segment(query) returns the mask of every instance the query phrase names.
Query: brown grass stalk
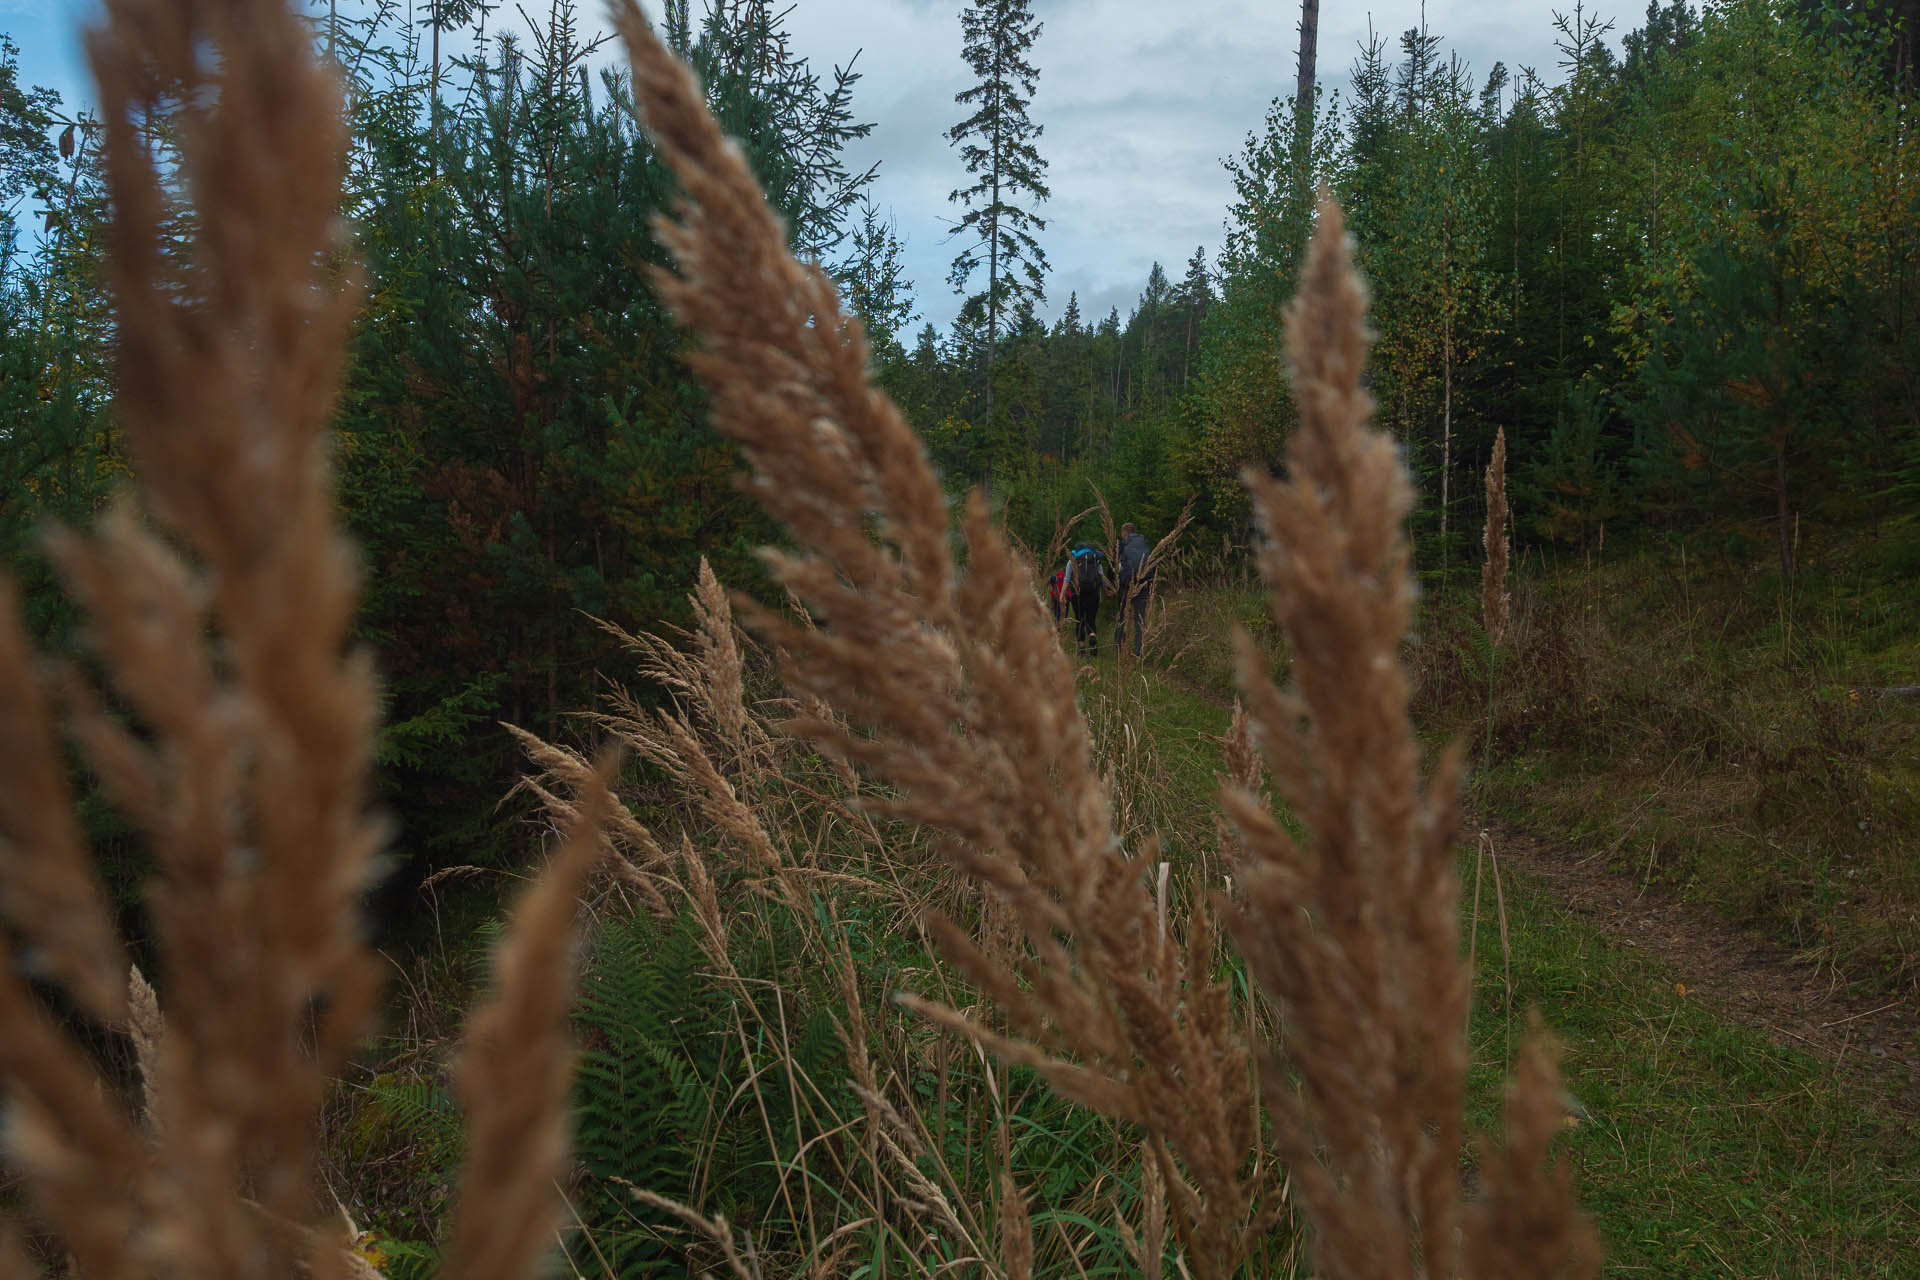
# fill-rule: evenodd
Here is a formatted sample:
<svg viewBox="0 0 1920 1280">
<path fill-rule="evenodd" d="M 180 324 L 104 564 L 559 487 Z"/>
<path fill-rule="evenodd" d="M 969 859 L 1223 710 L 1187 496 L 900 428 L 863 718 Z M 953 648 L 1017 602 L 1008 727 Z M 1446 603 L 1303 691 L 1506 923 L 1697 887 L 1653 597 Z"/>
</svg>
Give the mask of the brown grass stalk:
<svg viewBox="0 0 1920 1280">
<path fill-rule="evenodd" d="M 1492 644 L 1497 647 L 1504 638 L 1510 618 L 1511 596 L 1506 586 L 1509 557 L 1507 482 L 1506 470 L 1507 454 L 1504 426 L 1497 431 L 1494 448 L 1485 476 L 1487 507 L 1483 536 L 1484 558 L 1481 596 L 1483 625 Z"/>
<path fill-rule="evenodd" d="M 1280 1210 L 1276 1170 L 1263 1156 L 1248 1048 L 1212 974 L 1211 916 L 1202 906 L 1162 930 L 1145 848 L 1120 840 L 1061 648 L 1032 604 L 1027 574 L 975 496 L 964 517 L 968 574 L 953 565 L 938 486 L 910 428 L 865 378 L 865 341 L 820 272 L 796 264 L 738 150 L 721 137 L 686 70 L 670 58 L 630 2 L 614 11 L 632 56 L 637 104 L 686 193 L 676 221 L 659 228 L 680 269 L 655 281 L 669 306 L 704 339 L 691 363 L 713 392 L 716 423 L 744 447 L 759 500 L 794 532 L 800 552 L 768 555 L 777 578 L 822 621 L 816 629 L 747 606 L 757 627 L 776 644 L 795 695 L 836 714 L 799 720 L 794 728 L 877 778 L 889 798 L 869 806 L 941 831 L 945 858 L 995 895 L 1021 929 L 1021 949 L 997 956 L 938 916 L 930 924 L 954 964 L 986 997 L 990 1015 L 910 996 L 909 1007 L 1040 1075 L 1068 1098 L 1144 1129 L 1193 1275 L 1228 1276 Z M 1241 637 L 1242 696 L 1277 790 L 1312 834 L 1297 842 L 1244 786 L 1225 795 L 1242 846 L 1229 922 L 1251 970 L 1285 1013 L 1284 1053 L 1265 1056 L 1266 1104 L 1294 1186 L 1319 1229 L 1315 1264 L 1328 1277 L 1454 1276 L 1466 1259 L 1524 1258 L 1532 1274 L 1591 1274 L 1592 1244 L 1560 1181 L 1540 1176 L 1552 1073 L 1531 1056 L 1510 1100 L 1504 1184 L 1463 1218 L 1459 1182 L 1469 972 L 1460 960 L 1453 852 L 1457 751 L 1422 788 L 1397 649 L 1408 625 L 1407 483 L 1387 439 L 1366 429 L 1364 306 L 1336 206 L 1326 199 L 1288 339 L 1302 424 L 1289 445 L 1289 481 L 1248 477 L 1268 538 L 1260 564 L 1294 659 L 1290 693 L 1274 688 L 1251 641 Z"/>
<path fill-rule="evenodd" d="M 1259 560 L 1275 620 L 1289 638 L 1291 689 L 1275 689 L 1250 638 L 1240 636 L 1242 691 L 1278 792 L 1312 835 L 1296 842 L 1246 790 L 1230 787 L 1225 803 L 1242 836 L 1231 929 L 1250 970 L 1284 1010 L 1283 1056 L 1269 1058 L 1267 1099 L 1293 1183 L 1317 1229 L 1315 1268 L 1328 1278 L 1461 1275 L 1460 1150 L 1470 972 L 1460 959 L 1454 851 L 1458 751 L 1450 750 L 1423 790 L 1397 649 L 1407 629 L 1411 596 L 1403 519 L 1412 495 L 1388 438 L 1367 428 L 1372 403 L 1359 384 L 1366 347 L 1364 301 L 1337 206 L 1323 194 L 1314 239 L 1289 323 L 1288 348 L 1301 423 L 1288 444 L 1288 479 L 1248 475 L 1266 540 Z M 1591 1237 L 1568 1201 L 1534 1207 L 1566 1229 L 1555 1236 L 1532 1233 L 1530 1223 L 1493 1211 L 1464 1219 L 1466 1256 L 1487 1256 L 1476 1233 L 1527 1233 L 1525 1274 L 1592 1274 Z M 1550 1074 L 1524 1072 L 1509 1103 L 1510 1148 L 1544 1156 L 1546 1135 L 1534 1128 L 1554 1092 Z M 1488 1198 L 1512 1206 L 1547 1190 L 1531 1186 Z"/>
<path fill-rule="evenodd" d="M 316 1116 L 333 1074 L 364 1029 L 376 994 L 376 966 L 361 939 L 360 898 L 384 830 L 366 803 L 377 701 L 369 657 L 346 644 L 358 579 L 336 524 L 324 437 L 355 297 L 315 265 L 337 259 L 336 210 L 345 138 L 338 88 L 316 63 L 306 27 L 285 5 L 254 0 L 112 0 L 87 42 L 104 118 L 120 384 L 116 413 L 140 480 L 140 505 L 121 502 L 90 537 L 58 532 L 49 550 L 88 618 L 87 640 L 108 673 L 124 717 L 72 670 L 62 679 L 69 727 L 105 791 L 143 835 L 156 867 L 147 897 L 164 967 L 159 995 L 129 973 L 76 829 L 52 718 L 9 597 L 0 609 L 0 837 L 0 911 L 84 1012 L 128 1027 L 138 1050 L 145 1107 L 117 1096 L 90 1057 L 47 1015 L 8 954 L 0 954 L 0 1077 L 7 1095 L 9 1149 L 39 1219 L 91 1279 L 364 1275 L 345 1249 L 338 1218 L 315 1204 Z M 483 1221 L 510 1222 L 531 1195 L 550 1195 L 559 1104 L 554 1072 L 516 1065 L 562 1052 L 565 981 L 555 906 L 507 945 L 517 982 L 546 992 L 480 1023 L 512 1051 L 497 1056 L 513 1080 L 546 1083 L 539 1093 L 481 1089 L 469 1109 L 489 1171 L 469 1211 Z M 137 123 L 164 111 L 177 127 L 182 163 L 161 175 Z M 566 858 L 536 893 L 571 910 L 573 876 Z M 525 1274 L 526 1254 L 496 1250 L 486 1275 Z M 0 1264 L 19 1275 L 25 1266 L 9 1242 Z"/>
<path fill-rule="evenodd" d="M 1057 522 L 1044 553 L 1038 562 L 1038 567 L 1043 576 L 1049 575 L 1062 564 L 1067 548 L 1073 537 L 1073 532 L 1080 522 L 1100 508 L 1097 503 L 1082 510 L 1066 520 Z"/>
<path fill-rule="evenodd" d="M 75 817 L 66 776 L 53 736 L 53 721 L 20 619 L 13 584 L 0 580 L 0 758 L 8 763 L 0 772 L 0 909 L 46 957 L 47 968 L 94 1017 L 113 1022 L 125 1014 L 124 961 Z"/>
<path fill-rule="evenodd" d="M 784 1149 L 763 1083 L 782 1074 L 796 1145 L 779 1183 L 780 1211 L 791 1234 L 774 1243 L 756 1231 L 770 1274 L 834 1274 L 834 1260 L 874 1236 L 891 1237 L 909 1260 L 945 1256 L 1018 1261 L 1025 1232 L 1006 1216 L 1015 1203 L 979 1191 L 945 1156 L 980 1112 L 949 1118 L 919 1109 L 912 1086 L 920 1057 L 913 1023 L 895 1019 L 869 1026 L 866 1010 L 885 1006 L 849 949 L 859 925 L 841 921 L 841 906 L 854 905 L 886 932 L 915 930 L 917 904 L 955 895 L 952 880 L 907 826 L 879 821 L 868 809 L 886 796 L 842 762 L 827 762 L 778 722 L 799 712 L 817 718 L 833 714 L 819 701 L 761 696 L 763 677 L 747 669 L 748 644 L 710 572 L 696 586 L 694 628 L 621 637 L 645 680 L 669 696 L 666 706 L 648 706 L 643 694 L 615 688 L 605 709 L 585 718 L 597 733 L 633 749 L 673 783 L 668 793 L 639 784 L 622 789 L 627 804 L 653 809 L 658 831 L 678 825 L 681 854 L 659 881 L 685 899 L 714 979 L 733 997 L 730 1035 L 748 1079 L 739 1092 L 712 1100 L 717 1113 L 734 1107 L 756 1116 L 769 1150 Z M 795 943 L 808 968 L 831 974 L 841 998 L 837 1017 L 858 1109 L 836 1102 L 832 1082 L 813 1079 L 796 1052 L 791 1023 L 809 997 L 805 989 L 767 981 L 735 964 L 735 951 L 763 946 L 777 936 L 783 949 Z M 588 767 L 577 753 L 525 736 L 537 790 L 556 819 L 569 813 L 556 785 Z M 659 1189 L 698 1214 L 726 1190 L 708 1181 L 704 1158 L 690 1186 Z M 1005 1144 L 989 1148 L 1005 1174 Z M 933 1263 L 915 1263 L 913 1274 L 931 1273 Z"/>
<path fill-rule="evenodd" d="M 602 847 L 601 828 L 615 804 L 610 789 L 619 758 L 608 754 L 595 767 L 591 784 L 582 788 L 577 814 L 544 874 L 527 889 L 514 912 L 510 930 L 497 958 L 495 995 L 472 1017 L 456 1077 L 468 1126 L 468 1152 L 445 1265 L 448 1274 L 468 1280 L 516 1280 L 531 1273 L 557 1222 L 555 1185 L 567 1157 L 567 1133 L 563 1122 L 573 1062 L 566 1022 L 572 994 L 571 957 L 579 898 Z"/>
<path fill-rule="evenodd" d="M 1212 981 L 1210 928 L 1200 912 L 1157 947 L 1149 851 L 1122 848 L 1111 823 L 1111 798 L 1097 776 L 1069 665 L 1033 599 L 1028 575 L 975 499 L 964 518 L 969 570 L 962 581 L 949 552 L 945 504 L 916 437 L 891 404 L 865 382 L 866 343 L 824 276 L 795 262 L 749 171 L 709 118 L 688 73 L 665 52 L 631 4 L 617 7 L 646 121 L 687 194 L 680 221 L 660 228 L 680 267 L 656 281 L 669 306 L 704 338 L 691 362 L 713 390 L 716 424 L 741 443 L 753 470 L 752 491 L 793 530 L 804 552 L 769 557 L 777 576 L 823 623 L 816 630 L 744 605 L 758 629 L 786 654 L 789 685 L 846 717 L 802 721 L 800 731 L 873 774 L 893 797 L 872 807 L 944 832 L 944 856 L 1001 899 L 1025 939 L 1012 969 L 944 920 L 932 926 L 961 972 L 987 995 L 1010 1034 L 946 1005 L 916 1002 L 929 1016 L 1036 1069 L 1070 1098 L 1146 1128 L 1169 1176 L 1170 1204 L 1198 1274 L 1226 1275 L 1273 1216 L 1273 1170 L 1258 1158 L 1249 1057 L 1234 1036 L 1224 988 Z"/>
</svg>

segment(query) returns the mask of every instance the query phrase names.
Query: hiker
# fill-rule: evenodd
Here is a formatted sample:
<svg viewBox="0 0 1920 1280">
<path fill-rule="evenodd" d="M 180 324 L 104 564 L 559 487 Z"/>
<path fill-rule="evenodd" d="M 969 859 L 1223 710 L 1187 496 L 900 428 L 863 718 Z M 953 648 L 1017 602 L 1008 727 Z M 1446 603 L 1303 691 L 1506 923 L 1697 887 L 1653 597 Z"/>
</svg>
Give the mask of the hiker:
<svg viewBox="0 0 1920 1280">
<path fill-rule="evenodd" d="M 1133 626 L 1132 652 L 1136 657 L 1141 655 L 1145 616 L 1157 567 L 1146 565 L 1150 552 L 1149 543 L 1132 522 L 1123 523 L 1119 555 L 1118 591 L 1120 602 L 1116 634 L 1116 648 L 1125 643 L 1128 615 L 1131 614 Z"/>
<path fill-rule="evenodd" d="M 1067 585 L 1068 569 L 1064 566 L 1052 574 L 1049 580 L 1049 593 L 1052 616 L 1057 627 L 1065 617 L 1068 601 Z"/>
<path fill-rule="evenodd" d="M 1071 554 L 1067 571 L 1067 587 L 1069 600 L 1075 619 L 1078 644 L 1081 652 L 1096 655 L 1098 650 L 1097 617 L 1102 594 L 1113 589 L 1105 574 L 1103 553 L 1097 548 L 1084 545 Z"/>
</svg>

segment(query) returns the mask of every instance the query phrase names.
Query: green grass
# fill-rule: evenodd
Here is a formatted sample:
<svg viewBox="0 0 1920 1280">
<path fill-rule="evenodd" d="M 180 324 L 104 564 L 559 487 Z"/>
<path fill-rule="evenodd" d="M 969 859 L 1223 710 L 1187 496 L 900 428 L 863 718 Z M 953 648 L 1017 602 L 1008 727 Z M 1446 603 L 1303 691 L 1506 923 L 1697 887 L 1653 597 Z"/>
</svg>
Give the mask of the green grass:
<svg viewBox="0 0 1920 1280">
<path fill-rule="evenodd" d="M 1563 1143 L 1578 1172 L 1581 1200 L 1598 1224 L 1607 1247 L 1609 1275 L 1911 1277 L 1920 1273 L 1920 1244 L 1911 1228 L 1920 1208 L 1920 1144 L 1911 1121 L 1828 1073 L 1817 1060 L 1715 1016 L 1642 956 L 1567 913 L 1548 889 L 1508 870 L 1505 877 L 1512 968 L 1504 966 L 1490 882 L 1484 883 L 1472 1032 L 1475 1107 L 1482 1122 L 1490 1120 L 1509 1038 L 1524 1034 L 1524 1011 L 1536 1007 L 1563 1042 L 1566 1086 L 1589 1114 Z M 1508 1016 L 1506 984 L 1510 975 L 1513 1013 Z M 1463 866 L 1470 893 L 1471 856 Z"/>
<path fill-rule="evenodd" d="M 1566 1086 L 1588 1114 L 1563 1140 L 1562 1151 L 1576 1168 L 1580 1199 L 1596 1222 L 1607 1249 L 1606 1276 L 1901 1277 L 1920 1275 L 1920 1243 L 1911 1226 L 1920 1216 L 1920 1145 L 1912 1123 L 1826 1073 L 1817 1061 L 1713 1015 L 1636 952 L 1566 912 L 1549 890 L 1503 866 L 1509 956 L 1504 956 L 1490 870 L 1483 880 L 1472 1027 L 1471 1117 L 1482 1129 L 1495 1126 L 1507 1061 L 1525 1034 L 1526 1012 L 1537 1008 L 1563 1045 Z M 1172 785 L 1196 811 L 1211 810 L 1219 755 L 1208 739 L 1226 730 L 1227 714 L 1214 699 L 1161 675 L 1147 674 L 1142 694 Z M 1472 894 L 1473 853 L 1463 855 L 1463 893 Z"/>
<path fill-rule="evenodd" d="M 1515 634 L 1497 659 L 1492 768 L 1476 781 L 1475 799 L 1499 817 L 1588 854 L 1758 931 L 1863 988 L 1912 995 L 1920 986 L 1920 821 L 1920 698 L 1879 696 L 1875 690 L 1920 682 L 1920 633 L 1911 624 L 1916 582 L 1883 570 L 1878 545 L 1858 531 L 1808 544 L 1799 585 L 1789 598 L 1759 566 L 1703 560 L 1660 541 L 1625 550 L 1602 565 L 1542 569 L 1536 557 L 1515 579 Z M 1418 677 L 1417 719 L 1432 735 L 1479 737 L 1484 723 L 1487 659 L 1476 594 L 1463 581 L 1425 604 L 1411 655 Z"/>
</svg>

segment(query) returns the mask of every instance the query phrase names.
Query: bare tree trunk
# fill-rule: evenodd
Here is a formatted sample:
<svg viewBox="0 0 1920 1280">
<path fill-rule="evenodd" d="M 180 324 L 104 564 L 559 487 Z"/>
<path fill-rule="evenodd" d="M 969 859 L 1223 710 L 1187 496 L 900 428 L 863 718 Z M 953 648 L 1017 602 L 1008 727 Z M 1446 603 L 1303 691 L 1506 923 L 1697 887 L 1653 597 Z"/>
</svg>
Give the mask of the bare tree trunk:
<svg viewBox="0 0 1920 1280">
<path fill-rule="evenodd" d="M 431 144 L 430 175 L 437 178 L 438 148 L 440 137 L 440 78 L 441 72 L 439 15 L 434 13 L 435 20 L 432 24 L 432 66 L 430 86 L 430 140 Z"/>
<path fill-rule="evenodd" d="M 1304 116 L 1312 111 L 1316 72 L 1317 34 L 1319 15 L 1319 0 L 1302 0 L 1302 14 L 1299 27 L 1298 78 L 1296 93 L 1296 110 Z"/>
<path fill-rule="evenodd" d="M 987 295 L 987 331 L 985 409 L 986 458 L 982 479 L 983 491 L 990 503 L 992 497 L 993 450 L 997 442 L 994 420 L 995 400 L 995 384 L 994 369 L 996 360 L 999 312 L 998 275 L 1001 164 L 1001 110 L 996 91 L 992 140 L 992 211 L 987 219 L 989 258 L 989 287 Z M 1000 73 L 996 63 L 995 72 Z"/>
</svg>

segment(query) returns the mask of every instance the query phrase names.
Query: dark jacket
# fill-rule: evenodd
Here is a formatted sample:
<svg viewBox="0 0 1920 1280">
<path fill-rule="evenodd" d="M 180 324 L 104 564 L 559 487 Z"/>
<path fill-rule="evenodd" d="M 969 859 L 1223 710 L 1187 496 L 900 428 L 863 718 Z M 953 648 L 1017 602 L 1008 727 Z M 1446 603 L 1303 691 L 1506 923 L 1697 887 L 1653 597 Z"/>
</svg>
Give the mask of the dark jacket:
<svg viewBox="0 0 1920 1280">
<path fill-rule="evenodd" d="M 1150 546 L 1145 536 L 1136 531 L 1123 539 L 1119 551 L 1120 558 L 1119 581 L 1120 588 L 1123 593 L 1138 579 L 1138 584 L 1144 587 L 1152 581 L 1158 567 L 1147 569 L 1143 576 L 1141 571 L 1151 551 Z"/>
</svg>

